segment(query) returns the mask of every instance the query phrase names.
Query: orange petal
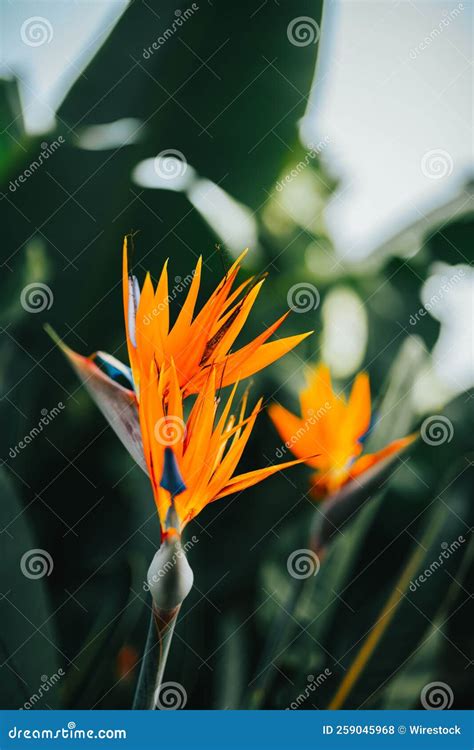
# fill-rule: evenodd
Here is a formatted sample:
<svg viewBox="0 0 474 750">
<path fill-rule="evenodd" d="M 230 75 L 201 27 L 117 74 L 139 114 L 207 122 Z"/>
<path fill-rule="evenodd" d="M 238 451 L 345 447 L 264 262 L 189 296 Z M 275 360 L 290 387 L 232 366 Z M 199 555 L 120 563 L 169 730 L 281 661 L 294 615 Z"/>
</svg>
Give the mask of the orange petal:
<svg viewBox="0 0 474 750">
<path fill-rule="evenodd" d="M 198 392 L 207 378 L 208 372 L 203 372 L 200 366 L 210 335 L 210 331 L 216 318 L 221 311 L 230 287 L 225 284 L 220 289 L 218 294 L 213 294 L 193 322 L 185 339 L 181 343 L 178 350 L 173 352 L 176 366 L 181 385 L 186 387 L 186 394 Z M 202 375 L 199 388 L 190 391 L 187 384 L 197 373 Z"/>
<path fill-rule="evenodd" d="M 169 332 L 169 310 L 168 287 L 168 259 L 163 266 L 162 270 L 155 294 L 152 312 L 153 318 L 152 322 L 153 328 L 153 341 L 159 352 L 162 352 L 162 358 L 165 359 L 167 351 L 167 339 Z"/>
<path fill-rule="evenodd" d="M 366 433 L 370 426 L 371 412 L 371 401 L 369 377 L 367 373 L 361 372 L 356 377 L 350 394 L 346 416 L 344 423 L 344 430 L 350 435 L 350 439 L 355 442 Z"/>
<path fill-rule="evenodd" d="M 257 348 L 250 344 L 228 356 L 223 379 L 223 386 L 233 383 L 236 377 L 243 379 L 250 376 L 263 369 L 293 349 L 313 332 L 309 332 L 280 339 L 263 345 L 251 354 L 252 349 Z"/>
<path fill-rule="evenodd" d="M 196 324 L 196 327 L 202 327 L 203 319 L 207 317 L 211 308 L 214 313 L 214 319 L 219 318 L 225 308 L 226 303 L 239 269 L 237 269 L 235 262 L 231 268 L 218 285 L 194 320 L 193 325 Z"/>
<path fill-rule="evenodd" d="M 169 380 L 167 404 L 167 414 L 172 416 L 176 422 L 176 430 L 182 429 L 183 433 L 183 440 L 180 440 L 173 444 L 173 448 L 177 456 L 178 460 L 182 458 L 185 435 L 185 427 L 183 411 L 182 393 L 173 360 L 172 359 L 169 370 Z"/>
<path fill-rule="evenodd" d="M 402 451 L 413 442 L 418 437 L 418 433 L 414 433 L 410 435 L 393 441 L 382 449 L 374 454 L 367 454 L 358 459 L 350 468 L 349 473 L 349 480 L 354 478 L 360 475 L 382 460 L 392 455 Z"/>
<path fill-rule="evenodd" d="M 163 524 L 170 502 L 168 493 L 163 494 L 159 491 L 164 461 L 164 449 L 167 443 L 168 435 L 168 425 L 164 408 L 164 384 L 168 377 L 162 368 L 159 377 L 153 360 L 147 372 L 143 373 L 142 391 L 139 408 L 140 422 L 146 456 L 160 518 Z"/>
<path fill-rule="evenodd" d="M 213 328 L 210 333 L 214 335 L 226 319 L 232 315 L 233 311 L 237 308 L 241 301 L 240 299 L 232 308 L 232 305 L 242 293 L 245 288 L 254 281 L 255 277 L 251 276 L 232 292 L 228 297 L 223 308 L 223 312 L 218 320 L 216 320 Z"/>
<path fill-rule="evenodd" d="M 309 372 L 307 388 L 300 393 L 300 401 L 303 418 L 320 414 L 320 418 L 316 419 L 315 429 L 313 433 L 317 442 L 316 449 L 323 455 L 335 457 L 341 450 L 341 437 L 344 437 L 345 453 L 351 455 L 352 451 L 347 449 L 347 441 L 340 431 L 346 417 L 346 405 L 344 399 L 337 394 L 333 389 L 330 371 L 327 365 L 320 363 Z"/>
<path fill-rule="evenodd" d="M 233 400 L 238 386 L 237 382 L 234 386 L 211 437 L 206 454 L 206 458 L 203 464 L 203 469 L 194 488 L 194 493 L 198 496 L 205 492 L 209 480 L 219 464 L 225 451 L 226 443 L 230 434 L 231 430 L 227 430 L 228 419 Z M 232 419 L 229 424 L 232 426 Z"/>
<path fill-rule="evenodd" d="M 215 371 L 212 367 L 206 385 L 201 394 L 197 398 L 190 415 L 187 426 L 187 442 L 183 457 L 183 474 L 188 489 L 192 492 L 193 487 L 198 481 L 207 461 L 213 459 L 207 455 L 211 438 L 216 409 L 215 394 Z"/>
<path fill-rule="evenodd" d="M 277 465 L 272 466 L 238 475 L 229 480 L 226 486 L 213 500 L 219 499 L 233 493 L 242 491 L 262 481 L 277 472 L 296 465 L 308 460 L 304 458 L 290 461 Z"/>
<path fill-rule="evenodd" d="M 215 497 L 228 482 L 236 468 L 251 434 L 256 419 L 262 403 L 262 398 L 257 403 L 252 411 L 248 422 L 244 429 L 242 434 L 231 446 L 213 476 L 208 488 L 211 499 Z"/>
<path fill-rule="evenodd" d="M 217 360 L 221 357 L 225 356 L 231 347 L 244 325 L 254 304 L 262 285 L 264 281 L 260 281 L 253 288 L 237 307 L 234 311 L 234 318 L 230 317 L 225 321 L 208 344 L 207 348 L 212 348 L 207 358 L 213 360 Z"/>
<path fill-rule="evenodd" d="M 331 402 L 336 395 L 333 389 L 330 371 L 329 367 L 325 363 L 321 363 L 309 371 L 307 377 L 308 381 L 307 388 L 302 391 L 302 397 L 307 398 L 309 406 L 313 409 L 322 405 L 327 401 Z M 302 404 L 303 411 L 306 406 Z"/>
<path fill-rule="evenodd" d="M 137 350 L 139 358 L 141 371 L 148 370 L 150 361 L 154 359 L 155 353 L 153 335 L 153 329 L 156 324 L 156 320 L 153 315 L 154 303 L 154 291 L 152 281 L 149 273 L 147 273 L 142 288 L 136 318 L 136 334 Z M 162 352 L 157 353 L 160 362 Z"/>
<path fill-rule="evenodd" d="M 274 404 L 269 407 L 268 413 L 273 423 L 285 445 L 299 460 L 303 460 L 309 456 L 313 456 L 317 450 L 312 434 L 312 430 L 311 425 L 287 410 L 278 404 Z M 316 468 L 319 462 L 313 458 L 308 461 L 308 465 Z"/>
<path fill-rule="evenodd" d="M 188 293 L 169 336 L 169 347 L 170 351 L 174 351 L 178 347 L 180 343 L 188 333 L 193 319 L 195 307 L 200 286 L 202 263 L 202 256 L 200 256 L 197 262 L 192 281 Z"/>
</svg>

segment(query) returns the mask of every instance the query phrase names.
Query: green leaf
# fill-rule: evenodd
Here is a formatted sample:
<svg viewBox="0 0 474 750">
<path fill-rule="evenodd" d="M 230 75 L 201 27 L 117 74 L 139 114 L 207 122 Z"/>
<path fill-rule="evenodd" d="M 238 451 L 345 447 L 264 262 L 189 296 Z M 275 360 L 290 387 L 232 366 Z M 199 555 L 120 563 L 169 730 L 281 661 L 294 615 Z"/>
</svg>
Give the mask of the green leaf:
<svg viewBox="0 0 474 750">
<path fill-rule="evenodd" d="M 77 669 L 70 671 L 64 683 L 63 702 L 65 706 L 77 709 L 90 709 L 109 695 L 119 682 L 111 683 L 115 676 L 113 666 L 116 662 L 118 652 L 133 632 L 142 613 L 141 601 L 135 592 L 139 591 L 143 582 L 143 560 L 133 558 L 124 585 L 115 587 L 109 596 L 104 597 L 96 619 L 82 646 L 74 659 Z M 104 685 L 108 685 L 108 689 L 104 689 Z"/>
<path fill-rule="evenodd" d="M 473 469 L 464 468 L 452 482 L 444 485 L 438 496 L 428 508 L 428 517 L 422 538 L 416 542 L 411 555 L 363 638 L 344 653 L 338 653 L 338 648 L 332 650 L 344 670 L 344 675 L 330 701 L 329 708 L 374 708 L 374 702 L 381 699 L 381 692 L 403 666 L 436 632 L 432 626 L 447 599 L 451 587 L 468 549 L 466 538 L 473 519 L 472 504 L 464 472 L 468 471 L 472 481 L 474 473 Z M 412 696 L 412 708 L 416 705 L 420 696 L 416 691 Z M 361 617 L 357 612 L 354 620 Z M 463 597 L 469 599 L 469 593 Z"/>
<path fill-rule="evenodd" d="M 382 448 L 393 440 L 408 434 L 413 430 L 415 418 L 413 403 L 414 405 L 412 390 L 417 375 L 428 361 L 428 353 L 421 339 L 417 336 L 408 336 L 404 340 L 386 377 L 385 383 L 382 387 L 382 397 L 376 408 L 376 425 L 367 438 L 365 452 L 374 452 Z"/>
<path fill-rule="evenodd" d="M 403 503 L 392 491 L 371 501 L 362 508 L 356 523 L 349 524 L 328 548 L 316 575 L 296 583 L 288 574 L 286 562 L 291 550 L 304 548 L 302 531 L 294 529 L 291 537 L 288 530 L 279 538 L 275 563 L 267 565 L 262 588 L 267 601 L 259 613 L 264 632 L 271 632 L 272 623 L 285 609 L 290 612 L 290 627 L 276 654 L 263 665 L 272 675 L 273 687 L 265 693 L 263 708 L 282 708 L 291 704 L 305 687 L 305 674 L 319 675 L 327 668 L 331 674 L 318 689 L 310 693 L 302 708 L 326 708 L 337 694 L 344 708 L 384 707 L 383 687 L 388 687 L 398 668 L 426 638 L 448 594 L 452 582 L 467 550 L 467 544 L 461 544 L 437 573 L 414 592 L 408 587 L 444 550 L 441 544 L 454 542 L 460 535 L 467 534 L 473 511 L 469 496 L 469 477 L 473 471 L 466 469 L 451 486 L 447 481 L 440 486 L 447 489 L 420 506 L 409 498 Z M 358 654 L 386 607 L 393 613 L 383 629 L 376 631 L 377 641 L 369 641 L 361 670 L 359 661 L 343 691 L 341 686 Z M 293 608 L 288 604 L 294 584 L 302 584 Z M 419 689 L 410 695 L 411 707 L 417 704 Z"/>
<path fill-rule="evenodd" d="M 365 504 L 375 497 L 387 481 L 399 462 L 400 455 L 406 452 L 408 445 L 397 452 L 382 460 L 356 479 L 346 484 L 336 493 L 328 498 L 322 503 L 316 507 L 315 520 L 312 536 L 311 548 L 319 552 L 329 544 L 332 538 L 338 535 L 345 526 L 355 518 Z"/>
<path fill-rule="evenodd" d="M 445 636 L 441 640 L 438 658 L 438 676 L 450 685 L 454 693 L 457 708 L 467 710 L 471 708 L 472 676 L 466 664 L 466 660 L 472 664 L 474 657 L 474 645 L 472 635 L 472 623 L 474 619 L 474 597 L 467 598 L 465 593 L 474 591 L 474 544 L 471 537 L 469 548 L 464 556 L 464 562 L 459 571 L 453 584 L 444 630 Z"/>
<path fill-rule="evenodd" d="M 67 669 L 68 661 L 56 644 L 47 590 L 48 575 L 54 576 L 54 561 L 47 550 L 39 549 L 28 524 L 26 511 L 17 498 L 14 490 L 4 471 L 0 469 L 0 557 L 2 561 L 2 587 L 0 601 L 0 620 L 1 624 L 0 649 L 1 679 L 0 702 L 3 709 L 18 709 L 24 706 L 37 709 L 60 708 L 61 680 Z M 53 683 L 50 687 L 47 681 L 53 677 Z"/>
<path fill-rule="evenodd" d="M 25 148 L 29 140 L 25 135 L 17 81 L 1 79 L 0 84 L 0 120 L 2 124 L 2 131 L 0 135 L 0 183 L 11 177 L 16 166 L 24 160 Z"/>
<path fill-rule="evenodd" d="M 176 21 L 181 12 L 176 3 L 168 0 L 160 4 L 160 17 L 158 23 L 149 7 L 139 3 L 131 3 L 104 45 L 71 90 L 59 112 L 60 118 L 75 127 L 107 122 L 123 118 L 136 118 L 142 121 L 140 150 L 142 158 L 154 157 L 163 150 L 172 148 L 181 152 L 198 174 L 212 180 L 238 200 L 255 209 L 264 202 L 288 151 L 287 145 L 296 139 L 298 122 L 305 112 L 318 49 L 316 32 L 313 43 L 298 45 L 291 42 L 288 28 L 295 16 L 310 16 L 315 26 L 321 21 L 322 1 L 302 0 L 297 8 L 269 3 L 257 7 L 249 0 L 231 5 L 223 3 L 204 4 L 177 28 Z M 160 36 L 170 29 L 165 44 Z"/>
</svg>

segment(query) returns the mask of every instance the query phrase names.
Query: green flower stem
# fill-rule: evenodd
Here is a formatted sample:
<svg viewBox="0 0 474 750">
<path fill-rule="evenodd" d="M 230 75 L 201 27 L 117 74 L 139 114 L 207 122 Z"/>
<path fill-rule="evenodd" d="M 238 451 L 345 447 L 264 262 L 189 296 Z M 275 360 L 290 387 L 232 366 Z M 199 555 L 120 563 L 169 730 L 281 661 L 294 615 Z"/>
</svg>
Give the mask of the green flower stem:
<svg viewBox="0 0 474 750">
<path fill-rule="evenodd" d="M 154 710 L 158 701 L 159 693 L 163 680 L 164 673 L 177 619 L 181 605 L 170 611 L 159 611 L 154 608 L 153 615 L 154 622 L 160 646 L 159 662 L 156 675 L 154 694 L 153 698 L 148 707 L 150 710 Z"/>
<path fill-rule="evenodd" d="M 133 705 L 133 710 L 155 710 L 158 699 L 177 618 L 180 610 L 180 605 L 172 610 L 159 610 L 154 606 L 151 613 L 150 624 Z"/>
<path fill-rule="evenodd" d="M 182 603 L 191 590 L 193 583 L 193 573 L 188 562 L 178 533 L 166 537 L 153 559 L 148 570 L 147 580 L 152 599 L 151 619 L 133 707 L 135 709 L 155 710 L 159 701 L 159 695 L 175 625 Z"/>
<path fill-rule="evenodd" d="M 297 607 L 299 601 L 306 581 L 295 579 L 292 586 L 288 599 L 284 607 L 279 614 L 272 629 L 271 634 L 266 644 L 257 672 L 258 676 L 249 699 L 249 704 L 248 708 L 253 709 L 261 708 L 265 700 L 274 678 L 274 674 L 271 668 L 271 664 L 279 655 L 283 648 L 283 644 L 287 641 L 294 625 L 292 616 Z"/>
<path fill-rule="evenodd" d="M 271 662 L 279 657 L 284 645 L 288 640 L 294 628 L 294 614 L 303 595 L 308 579 L 292 579 L 292 586 L 286 604 L 281 610 L 276 620 L 270 636 L 266 643 L 257 673 L 259 675 L 255 682 L 255 686 L 250 696 L 248 708 L 253 709 L 260 708 L 264 702 L 274 678 L 274 674 L 271 669 Z M 325 552 L 321 535 L 321 515 L 316 514 L 311 525 L 308 541 L 308 547 L 321 561 Z"/>
</svg>

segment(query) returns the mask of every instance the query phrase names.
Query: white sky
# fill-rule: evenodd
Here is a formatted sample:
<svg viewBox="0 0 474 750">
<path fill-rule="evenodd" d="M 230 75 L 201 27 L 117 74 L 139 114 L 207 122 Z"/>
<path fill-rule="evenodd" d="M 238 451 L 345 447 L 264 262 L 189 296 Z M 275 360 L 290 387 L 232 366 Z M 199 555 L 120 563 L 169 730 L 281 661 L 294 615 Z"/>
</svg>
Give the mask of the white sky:
<svg viewBox="0 0 474 750">
<path fill-rule="evenodd" d="M 26 129 L 32 133 L 43 133 L 54 127 L 56 110 L 68 90 L 108 35 L 128 3 L 128 0 L 76 0 L 72 2 L 62 2 L 47 0 L 26 0 L 9 2 L 0 0 L 0 24 L 3 30 L 1 44 L 0 74 L 5 77 L 18 77 L 21 81 L 20 92 Z M 37 44 L 42 37 L 45 41 L 41 44 Z M 25 39 L 33 43 L 25 43 Z"/>
<path fill-rule="evenodd" d="M 309 142 L 329 135 L 330 143 L 324 153 L 328 166 L 342 179 L 341 188 L 327 211 L 328 226 L 340 255 L 364 255 L 401 228 L 446 200 L 464 184 L 472 166 L 472 2 L 404 1 L 361 2 L 352 0 L 328 1 L 323 19 L 320 54 L 315 88 L 302 131 Z M 447 171 L 444 177 L 427 176 L 422 170 L 423 155 L 436 150 L 446 152 L 431 168 Z M 424 170 L 430 172 L 430 156 Z M 424 50 L 419 47 L 429 37 Z"/>
</svg>

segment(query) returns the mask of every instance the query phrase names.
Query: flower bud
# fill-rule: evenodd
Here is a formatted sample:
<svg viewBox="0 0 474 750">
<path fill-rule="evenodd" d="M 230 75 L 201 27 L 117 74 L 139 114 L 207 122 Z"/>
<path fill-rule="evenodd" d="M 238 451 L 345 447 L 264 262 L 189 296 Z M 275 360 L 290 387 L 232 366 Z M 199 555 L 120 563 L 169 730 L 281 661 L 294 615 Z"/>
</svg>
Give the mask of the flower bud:
<svg viewBox="0 0 474 750">
<path fill-rule="evenodd" d="M 154 557 L 148 571 L 147 580 L 155 607 L 159 610 L 170 611 L 180 606 L 192 588 L 194 576 L 181 543 L 180 537 L 177 533 L 170 532 L 165 538 L 161 546 Z"/>
</svg>

